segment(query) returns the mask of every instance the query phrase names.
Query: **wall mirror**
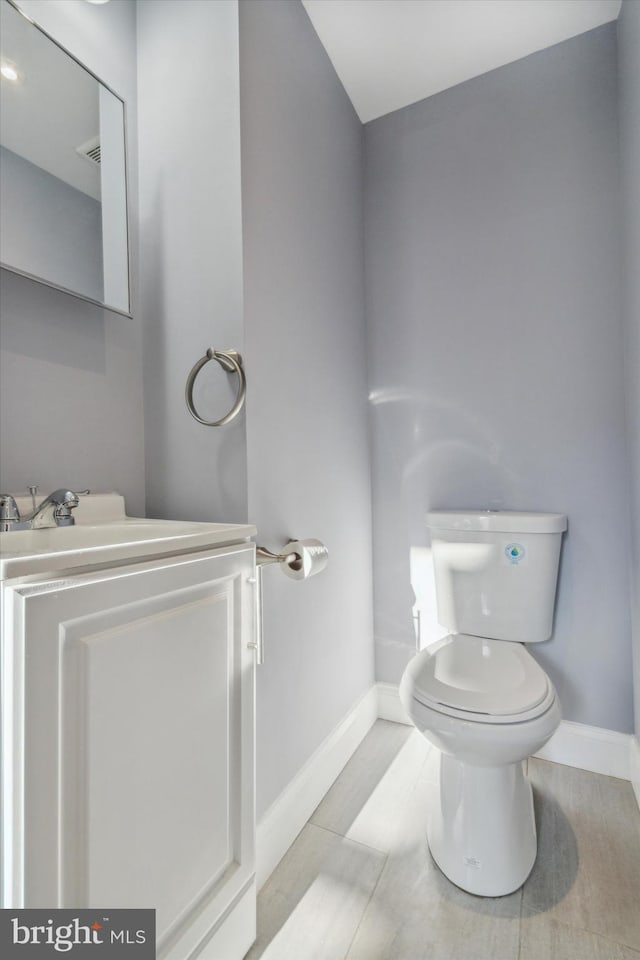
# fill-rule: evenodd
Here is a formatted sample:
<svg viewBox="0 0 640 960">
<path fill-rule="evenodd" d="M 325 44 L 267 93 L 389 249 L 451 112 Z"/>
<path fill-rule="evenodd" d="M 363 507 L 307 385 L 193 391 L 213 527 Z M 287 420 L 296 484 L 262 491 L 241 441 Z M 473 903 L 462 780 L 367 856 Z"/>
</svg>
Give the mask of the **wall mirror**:
<svg viewBox="0 0 640 960">
<path fill-rule="evenodd" d="M 121 99 L 8 0 L 0 0 L 0 263 L 5 268 L 130 316 L 129 266 L 125 158 L 125 108 Z"/>
</svg>

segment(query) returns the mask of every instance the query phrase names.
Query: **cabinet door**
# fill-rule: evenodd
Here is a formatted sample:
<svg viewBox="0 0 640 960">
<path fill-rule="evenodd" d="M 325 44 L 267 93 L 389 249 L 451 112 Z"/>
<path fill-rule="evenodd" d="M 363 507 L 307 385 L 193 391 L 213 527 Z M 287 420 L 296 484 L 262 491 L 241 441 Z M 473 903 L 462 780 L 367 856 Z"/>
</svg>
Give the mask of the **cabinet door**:
<svg viewBox="0 0 640 960">
<path fill-rule="evenodd" d="M 4 906 L 155 907 L 159 957 L 184 958 L 214 943 L 217 926 L 237 901 L 247 917 L 240 925 L 247 943 L 220 960 L 242 957 L 254 937 L 254 654 L 252 649 L 254 548 L 247 544 L 45 582 L 5 588 L 5 620 L 3 737 L 5 872 Z M 216 957 L 215 949 L 206 948 L 202 956 Z"/>
</svg>

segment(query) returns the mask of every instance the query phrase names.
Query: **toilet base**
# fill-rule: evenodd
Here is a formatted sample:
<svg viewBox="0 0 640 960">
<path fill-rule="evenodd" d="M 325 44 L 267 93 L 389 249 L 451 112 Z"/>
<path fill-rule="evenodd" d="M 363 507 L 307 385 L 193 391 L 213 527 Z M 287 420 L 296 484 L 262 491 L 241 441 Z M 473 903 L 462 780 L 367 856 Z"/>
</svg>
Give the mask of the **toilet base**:
<svg viewBox="0 0 640 960">
<path fill-rule="evenodd" d="M 511 894 L 526 881 L 536 859 L 537 839 L 531 786 L 524 773 L 524 762 L 491 767 L 481 767 L 459 762 L 452 756 L 440 753 L 439 782 L 432 784 L 428 799 L 427 839 L 434 860 L 448 879 L 461 888 L 475 895 L 494 897 Z"/>
</svg>

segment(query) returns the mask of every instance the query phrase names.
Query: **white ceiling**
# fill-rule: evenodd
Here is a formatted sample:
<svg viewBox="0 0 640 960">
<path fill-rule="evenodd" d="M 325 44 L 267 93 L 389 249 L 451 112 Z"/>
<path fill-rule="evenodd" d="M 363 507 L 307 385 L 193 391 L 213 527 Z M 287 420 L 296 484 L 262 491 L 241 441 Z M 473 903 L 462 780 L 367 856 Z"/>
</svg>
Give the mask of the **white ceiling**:
<svg viewBox="0 0 640 960">
<path fill-rule="evenodd" d="M 476 76 L 587 31 L 617 18 L 622 0 L 301 0 L 361 120 L 366 122 Z"/>
</svg>

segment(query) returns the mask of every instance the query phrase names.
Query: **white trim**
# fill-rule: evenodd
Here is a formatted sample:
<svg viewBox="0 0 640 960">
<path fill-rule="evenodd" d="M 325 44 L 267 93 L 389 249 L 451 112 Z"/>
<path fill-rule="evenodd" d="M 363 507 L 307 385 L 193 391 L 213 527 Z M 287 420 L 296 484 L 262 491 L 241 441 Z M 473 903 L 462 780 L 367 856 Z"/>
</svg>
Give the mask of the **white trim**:
<svg viewBox="0 0 640 960">
<path fill-rule="evenodd" d="M 601 774 L 630 780 L 631 744 L 632 738 L 630 734 L 625 734 L 615 731 L 563 720 L 556 732 L 544 747 L 534 755 L 539 758 Z"/>
<path fill-rule="evenodd" d="M 640 750 L 637 739 L 628 734 L 569 721 L 561 721 L 559 728 L 550 740 L 535 756 L 551 761 L 597 773 L 631 780 L 632 755 L 637 755 L 636 794 L 640 803 Z M 399 698 L 397 684 L 378 683 L 378 714 L 381 718 L 405 723 L 409 723 Z"/>
<path fill-rule="evenodd" d="M 378 695 L 378 718 L 409 725 L 412 725 L 412 721 L 408 717 L 403 707 L 399 698 L 399 685 L 381 682 L 376 683 Z"/>
<path fill-rule="evenodd" d="M 256 845 L 256 874 L 258 889 L 262 886 L 287 851 L 314 811 L 378 717 L 378 702 L 377 689 L 375 684 L 361 698 L 308 760 L 266 812 L 257 826 Z"/>
<path fill-rule="evenodd" d="M 630 775 L 632 784 L 638 805 L 640 808 L 640 739 L 636 736 L 631 737 L 630 764 Z"/>
</svg>

